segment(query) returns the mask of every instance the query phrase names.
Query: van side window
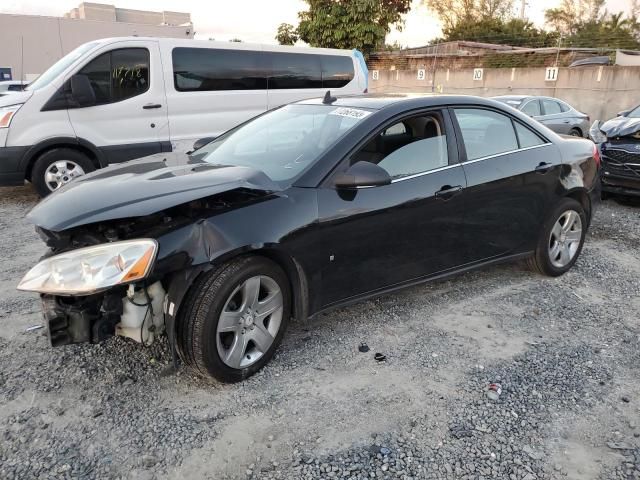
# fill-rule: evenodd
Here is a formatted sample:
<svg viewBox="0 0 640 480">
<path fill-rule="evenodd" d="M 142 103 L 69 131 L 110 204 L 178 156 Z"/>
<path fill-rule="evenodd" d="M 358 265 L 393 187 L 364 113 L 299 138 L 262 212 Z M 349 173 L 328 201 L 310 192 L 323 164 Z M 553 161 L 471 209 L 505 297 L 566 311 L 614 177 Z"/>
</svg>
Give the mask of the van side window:
<svg viewBox="0 0 640 480">
<path fill-rule="evenodd" d="M 250 90 L 279 89 L 340 88 L 348 84 L 355 76 L 353 61 L 351 56 L 309 54 L 282 52 L 264 52 L 245 50 L 178 47 L 173 49 L 172 53 L 174 84 L 175 89 L 180 92 L 200 91 Z"/>
<path fill-rule="evenodd" d="M 293 53 L 270 52 L 266 54 L 270 61 L 271 66 L 268 84 L 268 89 L 291 89 L 322 88 L 322 80 L 320 55 L 312 55 Z"/>
<path fill-rule="evenodd" d="M 93 60 L 80 70 L 79 74 L 86 75 L 89 79 L 96 96 L 96 105 L 118 102 L 141 94 L 149 90 L 149 50 L 142 48 L 129 48 L 114 50 L 103 54 Z"/>
<path fill-rule="evenodd" d="M 321 55 L 322 75 L 322 88 L 340 88 L 346 86 L 354 77 L 354 69 L 352 57 L 348 56 L 326 55 Z"/>
<path fill-rule="evenodd" d="M 266 89 L 266 70 L 261 53 L 247 50 L 195 48 L 178 47 L 173 49 L 172 57 L 175 90 L 183 92 L 192 91 L 256 90 Z"/>
</svg>

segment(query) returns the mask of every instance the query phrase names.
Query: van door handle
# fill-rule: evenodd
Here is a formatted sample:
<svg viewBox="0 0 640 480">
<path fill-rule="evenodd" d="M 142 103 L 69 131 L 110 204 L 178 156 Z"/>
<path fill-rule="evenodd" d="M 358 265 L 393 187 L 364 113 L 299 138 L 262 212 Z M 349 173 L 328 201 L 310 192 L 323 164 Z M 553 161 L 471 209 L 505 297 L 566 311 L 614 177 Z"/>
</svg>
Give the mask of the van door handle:
<svg viewBox="0 0 640 480">
<path fill-rule="evenodd" d="M 439 191 L 435 192 L 435 198 L 442 200 L 448 200 L 454 196 L 460 193 L 464 188 L 460 185 L 455 186 L 445 185 Z"/>
<path fill-rule="evenodd" d="M 540 162 L 534 169 L 536 173 L 543 174 L 547 173 L 551 168 L 553 166 L 551 163 L 545 162 Z"/>
<path fill-rule="evenodd" d="M 160 104 L 155 104 L 149 103 L 151 104 L 147 104 L 142 107 L 144 109 L 155 109 L 160 108 L 163 106 Z"/>
</svg>

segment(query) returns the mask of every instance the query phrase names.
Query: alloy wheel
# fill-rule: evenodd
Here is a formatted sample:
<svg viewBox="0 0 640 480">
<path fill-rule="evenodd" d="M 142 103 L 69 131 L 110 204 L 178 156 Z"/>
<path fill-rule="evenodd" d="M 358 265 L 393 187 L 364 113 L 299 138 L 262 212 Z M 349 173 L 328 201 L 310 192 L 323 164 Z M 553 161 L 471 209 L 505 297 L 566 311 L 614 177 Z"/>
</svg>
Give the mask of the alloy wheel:
<svg viewBox="0 0 640 480">
<path fill-rule="evenodd" d="M 83 168 L 75 162 L 70 160 L 59 160 L 50 165 L 45 172 L 45 182 L 48 188 L 52 191 L 54 191 L 78 177 L 85 174 Z"/>
<path fill-rule="evenodd" d="M 259 360 L 271 347 L 280 329 L 283 312 L 283 296 L 281 290 L 276 281 L 267 276 L 261 275 L 248 278 L 233 291 L 226 301 L 219 318 L 217 327 L 216 338 L 217 350 L 221 360 L 231 368 L 242 369 L 250 366 Z"/>
<path fill-rule="evenodd" d="M 566 210 L 559 218 L 554 225 L 550 234 L 548 250 L 550 260 L 552 265 L 557 268 L 563 268 L 573 260 L 580 246 L 582 235 L 582 221 L 580 216 L 575 210 Z"/>
</svg>

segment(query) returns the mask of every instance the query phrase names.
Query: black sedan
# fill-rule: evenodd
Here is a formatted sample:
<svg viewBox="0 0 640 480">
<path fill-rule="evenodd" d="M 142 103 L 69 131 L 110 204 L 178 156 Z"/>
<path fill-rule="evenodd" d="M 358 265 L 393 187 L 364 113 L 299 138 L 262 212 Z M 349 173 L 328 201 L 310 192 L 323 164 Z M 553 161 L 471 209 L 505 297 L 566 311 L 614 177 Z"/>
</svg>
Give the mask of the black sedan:
<svg viewBox="0 0 640 480">
<path fill-rule="evenodd" d="M 166 328 L 170 342 L 187 366 L 223 381 L 238 381 L 256 372 L 271 358 L 291 318 L 305 319 L 328 309 L 421 282 L 436 279 L 507 260 L 526 259 L 534 270 L 556 277 L 570 269 L 579 256 L 599 192 L 597 156 L 592 141 L 560 137 L 523 114 L 492 100 L 459 96 L 376 96 L 332 98 L 329 94 L 322 100 L 303 101 L 266 113 L 230 131 L 187 156 L 161 154 L 88 174 L 41 201 L 29 215 L 51 252 L 26 274 L 18 288 L 40 293 L 52 345 L 101 341 L 116 333 L 149 344 Z"/>
</svg>

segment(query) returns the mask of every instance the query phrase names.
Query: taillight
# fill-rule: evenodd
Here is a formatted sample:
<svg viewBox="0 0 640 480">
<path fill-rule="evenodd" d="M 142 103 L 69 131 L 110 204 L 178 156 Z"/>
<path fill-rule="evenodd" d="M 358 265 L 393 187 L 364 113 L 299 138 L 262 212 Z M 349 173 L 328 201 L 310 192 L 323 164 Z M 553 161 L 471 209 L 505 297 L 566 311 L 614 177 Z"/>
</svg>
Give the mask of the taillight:
<svg viewBox="0 0 640 480">
<path fill-rule="evenodd" d="M 593 146 L 594 150 L 593 153 L 593 157 L 598 168 L 600 167 L 601 163 L 601 159 L 599 150 L 597 145 L 595 143 Z"/>
</svg>

